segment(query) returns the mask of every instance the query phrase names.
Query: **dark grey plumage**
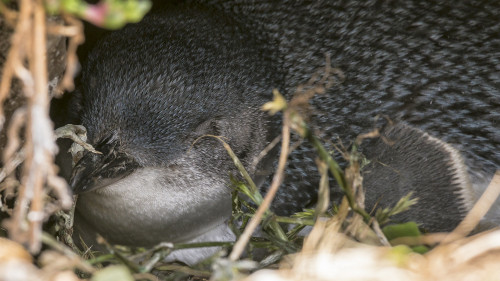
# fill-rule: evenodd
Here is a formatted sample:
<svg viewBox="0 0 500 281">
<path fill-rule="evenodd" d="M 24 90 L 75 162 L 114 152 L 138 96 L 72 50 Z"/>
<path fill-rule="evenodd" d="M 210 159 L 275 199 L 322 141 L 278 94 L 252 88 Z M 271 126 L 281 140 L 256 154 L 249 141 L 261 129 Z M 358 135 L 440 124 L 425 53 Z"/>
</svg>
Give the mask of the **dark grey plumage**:
<svg viewBox="0 0 500 281">
<path fill-rule="evenodd" d="M 497 16 L 500 11 L 499 1 L 258 1 L 235 1 L 213 0 L 207 2 L 237 14 L 261 36 L 268 36 L 280 53 L 280 62 L 286 71 L 286 89 L 290 94 L 296 85 L 305 82 L 316 70 L 324 65 L 325 54 L 330 54 L 333 66 L 342 70 L 346 77 L 344 82 L 329 90 L 329 95 L 316 96 L 312 103 L 315 109 L 314 123 L 326 141 L 334 140 L 339 137 L 346 142 L 353 139 L 359 134 L 373 129 L 373 118 L 379 114 L 384 114 L 397 121 L 403 121 L 451 144 L 463 154 L 475 190 L 481 190 L 488 184 L 494 172 L 500 165 L 500 65 L 500 23 Z M 291 159 L 290 167 L 297 170 L 289 174 L 288 188 L 281 189 L 279 204 L 290 210 L 301 202 L 312 199 L 308 184 L 317 181 L 310 178 L 314 172 L 305 167 L 315 167 L 312 149 L 306 145 L 298 149 Z M 306 181 L 307 185 L 296 184 Z"/>
<path fill-rule="evenodd" d="M 420 222 L 420 227 L 426 230 L 439 231 L 448 231 L 459 223 L 471 208 L 476 196 L 472 188 L 463 159 L 458 151 L 448 144 L 422 131 L 403 124 L 387 125 L 382 132 L 380 138 L 365 140 L 362 146 L 365 150 L 364 154 L 371 161 L 363 170 L 363 183 L 365 190 L 366 208 L 370 211 L 376 208 L 388 208 L 396 205 L 399 199 L 411 192 L 419 201 L 407 211 L 393 217 L 392 219 L 399 222 L 412 221 Z"/>
<path fill-rule="evenodd" d="M 87 128 L 89 142 L 104 150 L 102 155 L 85 154 L 73 171 L 72 187 L 79 195 L 76 211 L 76 231 L 91 240 L 96 232 L 102 233 L 109 242 L 130 245 L 152 246 L 161 241 L 179 242 L 192 240 L 207 233 L 226 227 L 223 222 L 231 215 L 230 189 L 227 185 L 229 171 L 236 172 L 235 167 L 221 144 L 215 138 L 205 137 L 194 143 L 202 135 L 222 135 L 245 164 L 264 149 L 270 138 L 267 116 L 259 107 L 271 98 L 271 91 L 278 74 L 262 56 L 257 43 L 240 31 L 240 26 L 225 15 L 212 10 L 185 9 L 181 8 L 156 16 L 150 16 L 140 24 L 130 26 L 105 38 L 90 55 L 82 73 L 81 123 Z M 262 164 L 256 169 L 267 168 Z"/>
<path fill-rule="evenodd" d="M 230 214 L 228 172 L 235 168 L 217 140 L 204 137 L 190 149 L 194 140 L 204 134 L 223 135 L 247 166 L 277 133 L 279 118 L 271 119 L 258 108 L 271 98 L 271 88 L 278 88 L 289 97 L 297 85 L 305 82 L 325 61 L 325 53 L 330 55 L 333 66 L 345 73 L 345 81 L 312 100 L 314 111 L 311 121 L 325 142 L 335 142 L 337 137 L 348 140 L 373 128 L 373 117 L 383 113 L 400 124 L 387 135 L 398 139 L 392 147 L 379 142 L 363 145 L 363 151 L 374 162 L 365 173 L 368 201 L 372 206 L 380 197 L 386 205 L 415 188 L 421 206 L 399 218 L 415 220 L 430 230 L 450 230 L 458 223 L 500 164 L 500 24 L 496 15 L 500 14 L 500 4 L 495 1 L 357 1 L 201 1 L 171 7 L 167 12 L 147 17 L 144 21 L 107 36 L 95 47 L 82 71 L 82 124 L 88 129 L 90 144 L 112 149 L 103 156 L 86 155 L 76 168 L 72 186 L 82 193 L 77 204 L 77 229 L 89 238 L 97 231 L 114 243 L 149 246 L 164 240 L 175 242 L 200 238 L 204 232 L 225 233 L 224 221 Z M 291 155 L 286 181 L 273 206 L 278 213 L 291 213 L 313 203 L 318 180 L 312 148 L 305 143 Z M 404 173 L 404 181 L 376 164 L 394 161 Z M 271 157 L 250 173 L 262 177 L 270 173 Z M 101 178 L 95 183 L 83 178 L 92 174 Z M 380 172 L 388 181 L 375 176 Z M 443 155 L 428 159 L 426 155 Z"/>
</svg>

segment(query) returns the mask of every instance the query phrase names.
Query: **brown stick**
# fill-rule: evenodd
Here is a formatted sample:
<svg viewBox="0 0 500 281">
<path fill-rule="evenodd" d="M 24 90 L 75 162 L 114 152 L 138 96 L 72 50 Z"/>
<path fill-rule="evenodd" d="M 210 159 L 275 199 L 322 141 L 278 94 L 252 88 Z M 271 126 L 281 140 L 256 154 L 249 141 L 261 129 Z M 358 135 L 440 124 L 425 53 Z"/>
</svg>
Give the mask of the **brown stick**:
<svg viewBox="0 0 500 281">
<path fill-rule="evenodd" d="M 251 236 L 262 219 L 262 217 L 269 207 L 272 202 L 279 187 L 283 181 L 285 167 L 289 152 L 290 136 L 290 120 L 289 111 L 285 111 L 283 116 L 282 143 L 281 152 L 277 170 L 273 178 L 270 188 L 263 201 L 250 221 L 242 234 L 234 246 L 229 258 L 230 260 L 235 261 L 239 259 L 251 237 Z"/>
<path fill-rule="evenodd" d="M 493 205 L 500 194 L 500 170 L 495 173 L 495 174 L 491 182 L 482 195 L 471 210 L 458 226 L 442 241 L 443 244 L 452 242 L 467 235 L 477 226 L 480 221 L 486 214 L 491 207 Z"/>
</svg>

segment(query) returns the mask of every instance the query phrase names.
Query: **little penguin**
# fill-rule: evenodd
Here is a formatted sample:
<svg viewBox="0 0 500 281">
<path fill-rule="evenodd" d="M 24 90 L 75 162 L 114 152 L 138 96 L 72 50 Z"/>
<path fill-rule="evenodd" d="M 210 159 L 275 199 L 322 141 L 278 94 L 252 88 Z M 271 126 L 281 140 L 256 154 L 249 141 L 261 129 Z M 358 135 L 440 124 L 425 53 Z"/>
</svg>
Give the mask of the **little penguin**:
<svg viewBox="0 0 500 281">
<path fill-rule="evenodd" d="M 500 12 L 498 1 L 374 1 L 307 1 L 193 0 L 170 5 L 168 9 L 148 15 L 139 23 L 129 25 L 102 38 L 90 52 L 83 66 L 76 100 L 81 123 L 88 130 L 88 142 L 103 154 L 86 153 L 74 168 L 70 184 L 78 198 L 75 215 L 75 236 L 94 246 L 97 233 L 111 243 L 147 247 L 163 242 L 235 241 L 226 223 L 231 215 L 230 173 L 238 173 L 221 143 L 210 135 L 223 137 L 265 193 L 277 153 L 272 151 L 255 167 L 251 164 L 279 133 L 280 120 L 262 111 L 261 106 L 272 99 L 272 90 L 277 89 L 290 99 L 298 85 L 303 84 L 325 64 L 325 54 L 331 58 L 331 67 L 343 73 L 344 79 L 311 100 L 311 127 L 326 144 L 350 140 L 372 129 L 375 116 L 384 114 L 396 122 L 382 131 L 383 138 L 364 141 L 361 150 L 371 163 L 363 171 L 367 208 L 391 205 L 411 191 L 419 200 L 417 205 L 395 219 L 415 221 L 428 231 L 450 231 L 459 223 L 480 195 L 500 165 L 500 22 L 495 18 Z M 290 214 L 314 204 L 319 178 L 314 162 L 316 155 L 310 144 L 304 143 L 290 154 L 286 178 L 271 207 L 278 214 Z M 212 254 L 213 248 L 177 251 L 171 258 L 192 264 Z M 333 197 L 342 196 L 334 188 Z"/>
</svg>

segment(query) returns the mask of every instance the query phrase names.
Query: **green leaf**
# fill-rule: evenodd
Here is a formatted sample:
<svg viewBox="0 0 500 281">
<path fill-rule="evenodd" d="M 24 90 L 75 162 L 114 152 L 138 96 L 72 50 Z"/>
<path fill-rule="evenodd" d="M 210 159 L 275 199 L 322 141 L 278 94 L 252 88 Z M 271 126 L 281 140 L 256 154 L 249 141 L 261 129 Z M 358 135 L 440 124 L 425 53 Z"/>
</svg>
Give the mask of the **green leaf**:
<svg viewBox="0 0 500 281">
<path fill-rule="evenodd" d="M 429 251 L 429 247 L 422 245 L 418 245 L 420 246 L 416 246 L 412 247 L 413 252 L 419 253 L 420 254 L 424 254 L 428 252 Z"/>
<path fill-rule="evenodd" d="M 398 214 L 407 210 L 412 206 L 417 203 L 418 199 L 414 198 L 410 199 L 413 194 L 410 192 L 399 200 L 394 207 L 391 208 L 377 209 L 375 216 L 377 220 L 381 225 L 385 224 L 389 222 L 391 216 Z"/>
<path fill-rule="evenodd" d="M 417 237 L 421 235 L 421 233 L 419 229 L 417 224 L 414 222 L 407 222 L 407 223 L 391 225 L 384 227 L 382 230 L 384 234 L 387 238 L 389 241 L 400 237 Z"/>
<path fill-rule="evenodd" d="M 407 222 L 407 223 L 392 225 L 384 227 L 382 230 L 387 239 L 390 241 L 397 238 L 404 237 L 417 237 L 421 235 L 418 225 L 414 222 Z M 429 251 L 428 246 L 420 245 L 409 247 L 405 245 L 399 245 L 394 247 L 395 248 L 403 246 L 407 249 L 411 249 L 411 251 L 416 253 L 423 254 Z"/>
</svg>

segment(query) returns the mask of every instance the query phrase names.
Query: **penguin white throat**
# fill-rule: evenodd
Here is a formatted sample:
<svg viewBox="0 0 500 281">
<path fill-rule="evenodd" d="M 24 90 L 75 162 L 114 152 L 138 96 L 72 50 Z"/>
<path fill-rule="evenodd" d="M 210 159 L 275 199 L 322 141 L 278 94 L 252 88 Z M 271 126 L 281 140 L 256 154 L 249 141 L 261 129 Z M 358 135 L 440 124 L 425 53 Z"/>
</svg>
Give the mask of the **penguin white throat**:
<svg viewBox="0 0 500 281">
<path fill-rule="evenodd" d="M 161 242 L 186 242 L 212 229 L 221 224 L 231 215 L 231 204 L 229 187 L 223 182 L 218 182 L 209 178 L 190 178 L 190 183 L 186 184 L 182 176 L 176 177 L 171 175 L 186 172 L 181 169 L 157 168 L 140 168 L 124 178 L 104 187 L 78 195 L 77 215 L 88 222 L 99 233 L 112 243 L 139 246 L 152 246 Z"/>
<path fill-rule="evenodd" d="M 212 138 L 203 138 L 182 154 L 176 154 L 164 164 L 155 164 L 143 159 L 140 153 L 135 153 L 126 142 L 119 142 L 114 137 L 92 142 L 101 154 L 87 152 L 74 168 L 71 183 L 72 189 L 78 196 L 75 214 L 75 228 L 74 237 L 77 242 L 81 239 L 88 245 L 93 245 L 95 249 L 101 249 L 96 240 L 97 234 L 103 236 L 109 243 L 114 244 L 143 247 L 150 247 L 165 242 L 180 243 L 203 242 L 223 242 L 234 241 L 235 237 L 226 223 L 232 212 L 231 188 L 229 184 L 229 172 L 236 172 L 234 165 L 222 145 Z M 195 263 L 215 253 L 218 247 L 174 251 L 166 260 L 177 260 L 190 264 Z M 249 146 L 244 154 L 238 153 L 243 162 L 247 158 L 253 159 L 263 148 L 259 146 Z M 229 128 L 220 126 L 222 133 Z M 254 174 L 254 169 L 249 168 L 249 173 Z M 227 176 L 221 178 L 221 171 Z"/>
<path fill-rule="evenodd" d="M 231 214 L 231 191 L 227 181 L 215 174 L 217 167 L 212 171 L 207 169 L 205 164 L 192 160 L 201 158 L 203 153 L 194 149 L 175 160 L 175 164 L 162 167 L 142 167 L 130 168 L 132 161 L 128 156 L 108 157 L 111 162 L 107 162 L 95 155 L 88 154 L 76 165 L 73 179 L 81 179 L 80 174 L 92 175 L 95 179 L 88 181 L 72 181 L 73 187 L 77 192 L 83 190 L 78 196 L 75 213 L 75 221 L 74 236 L 78 242 L 82 239 L 88 245 L 93 245 L 93 249 L 103 250 L 96 240 L 97 234 L 103 236 L 110 244 L 149 247 L 165 242 L 180 243 L 205 242 L 223 242 L 234 241 L 235 237 L 226 223 Z M 176 250 L 166 260 L 177 260 L 189 264 L 193 264 L 214 254 L 220 248 L 212 247 L 181 250 Z M 115 167 L 121 166 L 117 163 L 129 163 L 129 169 L 121 170 Z M 114 177 L 105 178 L 111 172 L 106 169 L 113 166 Z M 85 157 L 94 159 L 93 165 L 89 165 Z M 93 171 L 86 170 L 98 168 Z"/>
</svg>

